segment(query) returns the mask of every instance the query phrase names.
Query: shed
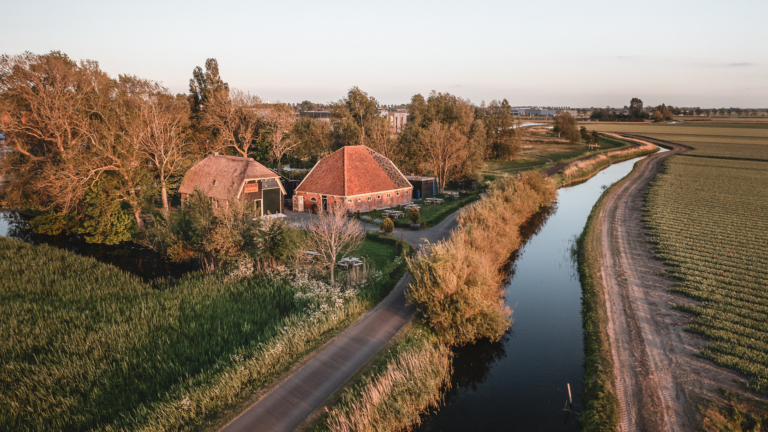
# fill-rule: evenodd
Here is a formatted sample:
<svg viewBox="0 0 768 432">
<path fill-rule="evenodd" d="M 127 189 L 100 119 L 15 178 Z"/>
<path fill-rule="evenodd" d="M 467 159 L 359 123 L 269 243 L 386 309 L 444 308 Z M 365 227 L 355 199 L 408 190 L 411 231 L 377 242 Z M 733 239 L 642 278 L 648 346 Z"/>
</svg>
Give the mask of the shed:
<svg viewBox="0 0 768 432">
<path fill-rule="evenodd" d="M 433 177 L 415 176 L 406 176 L 406 178 L 410 183 L 413 187 L 414 191 L 414 199 L 419 199 L 428 198 L 434 196 L 435 192 L 435 180 Z"/>
</svg>

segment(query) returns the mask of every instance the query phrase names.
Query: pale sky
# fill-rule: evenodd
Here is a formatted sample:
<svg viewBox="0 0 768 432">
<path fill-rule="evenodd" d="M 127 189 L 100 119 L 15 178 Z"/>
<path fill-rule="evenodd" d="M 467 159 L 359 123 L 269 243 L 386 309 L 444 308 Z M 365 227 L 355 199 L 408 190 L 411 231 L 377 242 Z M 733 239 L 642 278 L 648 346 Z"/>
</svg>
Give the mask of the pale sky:
<svg viewBox="0 0 768 432">
<path fill-rule="evenodd" d="M 481 1 L 381 1 L 377 2 L 301 1 L 236 2 L 232 1 L 41 1 L 3 1 L 0 29 L 0 53 L 63 51 L 74 59 L 95 59 L 111 77 L 125 72 L 161 82 L 175 92 L 187 92 L 193 68 L 211 57 L 218 59 L 223 79 L 232 86 L 270 100 L 328 102 L 340 99 L 355 84 L 383 103 L 406 103 L 416 92 L 426 96 L 433 89 L 480 101 L 507 98 L 512 105 L 625 106 L 632 97 L 640 97 L 647 105 L 663 103 L 681 106 L 768 108 L 768 0 L 741 1 Z"/>
</svg>

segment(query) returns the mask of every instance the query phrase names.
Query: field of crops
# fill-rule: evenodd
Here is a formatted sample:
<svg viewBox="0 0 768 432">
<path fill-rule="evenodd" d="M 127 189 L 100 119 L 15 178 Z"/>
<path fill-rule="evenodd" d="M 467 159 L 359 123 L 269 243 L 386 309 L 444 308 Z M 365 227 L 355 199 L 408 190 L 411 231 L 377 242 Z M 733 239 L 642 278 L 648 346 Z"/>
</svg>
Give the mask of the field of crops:
<svg viewBox="0 0 768 432">
<path fill-rule="evenodd" d="M 678 156 L 667 161 L 663 170 L 652 183 L 646 202 L 645 222 L 655 243 L 658 257 L 670 265 L 669 274 L 681 281 L 672 290 L 701 301 L 700 306 L 683 308 L 696 315 L 689 329 L 708 338 L 712 341 L 699 355 L 743 373 L 749 378 L 749 388 L 768 395 L 768 163 Z"/>
<path fill-rule="evenodd" d="M 727 137 L 726 142 L 733 140 L 753 138 L 754 139 L 764 139 L 768 145 L 768 129 L 759 124 L 754 125 L 757 127 L 726 127 L 722 124 L 703 126 L 696 124 L 687 123 L 669 124 L 645 123 L 625 123 L 613 122 L 609 123 L 591 122 L 585 122 L 580 124 L 585 126 L 590 130 L 596 130 L 602 132 L 620 132 L 646 134 L 669 134 L 708 137 Z"/>
<path fill-rule="evenodd" d="M 251 393 L 372 305 L 392 285 L 391 276 L 377 275 L 366 284 L 345 288 L 332 287 L 293 272 L 235 280 L 223 276 L 191 274 L 161 289 L 155 289 L 137 277 L 90 258 L 44 245 L 32 245 L 0 236 L 0 430 L 39 431 L 78 430 L 184 430 L 204 425 L 226 408 Z M 376 256 L 390 253 L 386 245 L 370 245 L 360 250 Z"/>
<path fill-rule="evenodd" d="M 735 123 L 719 123 L 702 126 L 691 122 L 671 125 L 642 124 L 600 123 L 584 123 L 588 128 L 608 132 L 621 132 L 637 134 L 651 138 L 680 143 L 694 149 L 686 155 L 699 156 L 735 158 L 740 158 L 756 160 L 768 160 L 768 124 L 764 123 L 747 124 Z"/>
</svg>

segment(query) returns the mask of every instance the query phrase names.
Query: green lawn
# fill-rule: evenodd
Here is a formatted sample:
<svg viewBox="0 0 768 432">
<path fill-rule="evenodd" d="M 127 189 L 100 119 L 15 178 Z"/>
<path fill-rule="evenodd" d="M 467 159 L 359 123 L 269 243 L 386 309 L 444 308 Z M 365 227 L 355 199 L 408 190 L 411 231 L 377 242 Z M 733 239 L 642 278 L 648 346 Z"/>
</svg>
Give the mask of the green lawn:
<svg viewBox="0 0 768 432">
<path fill-rule="evenodd" d="M 452 213 L 465 206 L 479 199 L 479 195 L 486 189 L 479 186 L 477 190 L 461 193 L 459 198 L 453 201 L 447 200 L 444 194 L 439 194 L 434 197 L 446 199 L 442 204 L 424 204 L 424 200 L 413 200 L 414 203 L 420 206 L 420 218 L 419 223 L 426 222 L 428 227 L 434 226 L 439 223 Z M 408 228 L 412 222 L 408 218 L 407 212 L 406 216 L 395 220 L 395 227 Z M 372 220 L 378 219 L 382 219 L 382 210 L 379 210 L 361 214 L 370 216 Z"/>
</svg>

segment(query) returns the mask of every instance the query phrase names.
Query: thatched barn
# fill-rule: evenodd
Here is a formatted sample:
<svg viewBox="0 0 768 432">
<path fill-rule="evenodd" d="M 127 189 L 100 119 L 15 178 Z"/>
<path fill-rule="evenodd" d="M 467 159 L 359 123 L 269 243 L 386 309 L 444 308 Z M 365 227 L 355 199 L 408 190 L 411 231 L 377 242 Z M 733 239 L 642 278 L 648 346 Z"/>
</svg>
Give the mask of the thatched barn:
<svg viewBox="0 0 768 432">
<path fill-rule="evenodd" d="M 284 201 L 285 192 L 279 175 L 251 158 L 217 155 L 211 155 L 193 166 L 185 175 L 179 190 L 182 201 L 197 188 L 201 190 L 210 198 L 224 206 L 231 199 L 244 199 L 248 201 L 252 201 L 261 215 L 282 213 Z"/>
</svg>

